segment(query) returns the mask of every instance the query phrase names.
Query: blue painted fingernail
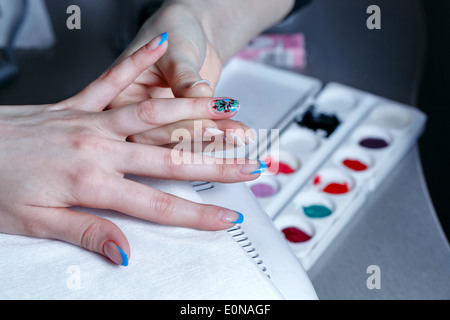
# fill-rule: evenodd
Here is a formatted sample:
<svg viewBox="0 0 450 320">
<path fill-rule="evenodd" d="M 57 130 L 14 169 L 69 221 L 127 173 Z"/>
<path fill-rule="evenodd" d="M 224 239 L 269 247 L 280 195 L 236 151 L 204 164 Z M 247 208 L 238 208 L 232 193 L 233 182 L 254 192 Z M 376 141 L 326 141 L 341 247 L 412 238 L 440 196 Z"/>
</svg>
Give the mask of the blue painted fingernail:
<svg viewBox="0 0 450 320">
<path fill-rule="evenodd" d="M 267 163 L 265 161 L 259 160 L 258 160 L 260 164 L 259 168 L 253 172 L 251 172 L 251 174 L 262 173 L 266 171 L 267 167 Z"/>
<path fill-rule="evenodd" d="M 240 212 L 234 211 L 239 215 L 238 219 L 230 223 L 235 224 L 240 224 L 244 221 L 244 217 Z"/>
<path fill-rule="evenodd" d="M 117 248 L 119 251 L 122 258 L 122 264 L 120 265 L 124 266 L 128 266 L 128 257 L 126 253 L 119 247 L 117 245 Z"/>
<path fill-rule="evenodd" d="M 167 32 L 165 32 L 160 35 L 161 37 L 160 43 L 157 45 L 159 46 L 165 42 L 168 38 L 168 36 Z"/>
<path fill-rule="evenodd" d="M 103 251 L 106 257 L 107 257 L 112 261 L 118 265 L 127 266 L 128 264 L 128 257 L 126 253 L 116 244 L 112 241 L 108 241 L 104 244 L 103 249 Z"/>
</svg>

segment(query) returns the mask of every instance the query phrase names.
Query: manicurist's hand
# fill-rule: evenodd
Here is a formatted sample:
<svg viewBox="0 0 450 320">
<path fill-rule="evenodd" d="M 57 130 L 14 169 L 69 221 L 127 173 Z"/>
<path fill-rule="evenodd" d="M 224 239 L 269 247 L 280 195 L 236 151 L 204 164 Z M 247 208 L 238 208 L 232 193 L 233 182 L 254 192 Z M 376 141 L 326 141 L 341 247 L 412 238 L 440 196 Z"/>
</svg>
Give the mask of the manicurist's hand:
<svg viewBox="0 0 450 320">
<path fill-rule="evenodd" d="M 219 230 L 231 227 L 241 216 L 235 211 L 219 207 L 194 203 L 124 178 L 125 173 L 167 179 L 235 182 L 256 179 L 259 164 L 215 164 L 177 163 L 173 161 L 172 149 L 156 146 L 167 140 L 163 135 L 151 143 L 143 144 L 127 141 L 131 137 L 144 131 L 166 132 L 178 123 L 198 119 L 208 119 L 212 127 L 216 121 L 226 121 L 236 113 L 237 103 L 230 99 L 221 98 L 177 99 L 146 99 L 106 111 L 102 111 L 162 56 L 169 45 L 161 36 L 157 37 L 112 68 L 74 97 L 55 104 L 23 106 L 0 106 L 0 205 L 0 232 L 66 241 L 103 255 L 118 264 L 127 264 L 130 248 L 126 237 L 116 225 L 103 218 L 70 210 L 71 206 L 111 209 L 136 217 L 160 223 L 209 230 Z M 188 154 L 187 159 L 197 159 L 202 155 Z"/>
<path fill-rule="evenodd" d="M 121 56 L 123 58 L 129 55 L 158 34 L 164 31 L 168 33 L 171 44 L 166 54 L 153 66 L 147 70 L 112 102 L 111 107 L 118 107 L 134 102 L 138 102 L 153 97 L 212 97 L 224 63 L 243 48 L 251 39 L 267 28 L 273 25 L 287 15 L 294 4 L 294 0 L 232 0 L 222 1 L 200 0 L 165 0 L 161 8 L 145 22 L 134 40 Z"/>
</svg>

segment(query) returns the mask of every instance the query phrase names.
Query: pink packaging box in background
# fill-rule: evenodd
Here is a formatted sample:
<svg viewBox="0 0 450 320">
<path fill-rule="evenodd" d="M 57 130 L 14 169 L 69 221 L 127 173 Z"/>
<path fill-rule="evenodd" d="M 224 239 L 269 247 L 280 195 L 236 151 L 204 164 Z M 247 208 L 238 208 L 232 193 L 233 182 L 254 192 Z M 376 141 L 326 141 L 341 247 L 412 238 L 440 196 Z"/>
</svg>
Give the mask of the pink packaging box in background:
<svg viewBox="0 0 450 320">
<path fill-rule="evenodd" d="M 260 62 L 282 68 L 293 69 L 303 69 L 306 65 L 306 57 L 304 36 L 300 33 L 296 33 L 292 34 L 262 34 L 251 41 L 241 52 L 236 55 L 238 58 Z"/>
</svg>

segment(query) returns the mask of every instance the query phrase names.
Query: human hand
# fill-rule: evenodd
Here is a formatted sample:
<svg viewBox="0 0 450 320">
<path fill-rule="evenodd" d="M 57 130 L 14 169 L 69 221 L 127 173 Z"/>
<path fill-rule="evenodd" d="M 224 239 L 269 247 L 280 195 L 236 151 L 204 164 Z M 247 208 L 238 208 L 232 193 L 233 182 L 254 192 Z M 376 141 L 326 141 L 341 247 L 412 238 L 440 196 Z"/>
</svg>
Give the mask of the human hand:
<svg viewBox="0 0 450 320">
<path fill-rule="evenodd" d="M 199 0 L 165 0 L 163 5 L 141 28 L 134 40 L 121 56 L 120 60 L 129 55 L 157 34 L 163 31 L 168 31 L 171 44 L 166 54 L 157 63 L 142 74 L 135 82 L 113 101 L 110 107 L 117 107 L 151 98 L 162 97 L 212 97 L 224 63 L 245 46 L 252 38 L 284 17 L 293 6 L 294 0 L 233 0 L 221 1 Z"/>
<path fill-rule="evenodd" d="M 219 78 L 222 67 L 222 62 L 213 45 L 204 32 L 204 28 L 197 16 L 192 10 L 188 10 L 183 6 L 174 5 L 164 6 L 144 24 L 134 41 L 118 60 L 124 59 L 160 31 L 165 30 L 170 36 L 170 46 L 165 56 L 154 65 L 142 73 L 130 87 L 123 91 L 117 98 L 113 100 L 109 107 L 114 108 L 152 98 L 165 97 L 212 97 L 214 93 L 213 89 Z M 200 81 L 205 78 L 209 81 Z M 195 83 L 199 84 L 192 87 Z"/>
<path fill-rule="evenodd" d="M 235 211 L 215 206 L 191 202 L 124 178 L 125 173 L 167 179 L 235 182 L 256 179 L 259 164 L 177 164 L 172 162 L 172 150 L 156 146 L 127 142 L 126 137 L 145 131 L 154 130 L 187 119 L 209 119 L 225 121 L 236 112 L 223 113 L 213 109 L 215 99 L 152 99 L 111 110 L 103 111 L 106 106 L 167 51 L 167 42 L 160 44 L 162 38 L 158 36 L 138 51 L 112 68 L 74 97 L 55 104 L 28 106 L 0 106 L 0 195 L 0 232 L 66 241 L 103 255 L 117 264 L 126 264 L 130 251 L 129 243 L 120 229 L 111 221 L 95 216 L 71 210 L 71 206 L 110 209 L 139 218 L 163 224 L 210 230 L 218 230 L 230 227 L 242 216 Z M 203 160 L 202 154 L 189 154 L 192 159 Z"/>
</svg>

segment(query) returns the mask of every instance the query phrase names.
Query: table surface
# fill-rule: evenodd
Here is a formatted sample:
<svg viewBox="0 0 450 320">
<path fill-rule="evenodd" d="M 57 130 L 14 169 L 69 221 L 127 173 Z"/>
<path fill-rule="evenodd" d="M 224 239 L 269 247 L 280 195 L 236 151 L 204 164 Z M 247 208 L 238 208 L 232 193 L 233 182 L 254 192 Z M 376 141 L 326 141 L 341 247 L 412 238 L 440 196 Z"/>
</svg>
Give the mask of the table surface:
<svg viewBox="0 0 450 320">
<path fill-rule="evenodd" d="M 449 247 L 428 194 L 417 147 L 414 147 L 374 193 L 366 204 L 309 272 L 319 298 L 324 299 L 450 299 L 450 254 Z M 278 32 L 303 32 L 306 38 L 307 66 L 301 73 L 320 79 L 324 82 L 334 81 L 414 106 L 425 44 L 419 3 L 411 0 L 379 1 L 357 0 L 314 0 L 312 4 L 297 14 L 291 23 L 271 30 Z M 18 56 L 20 64 L 20 77 L 12 84 L 0 90 L 0 104 L 34 104 L 56 102 L 76 93 L 105 70 L 114 60 L 117 53 L 112 49 L 121 16 L 117 6 L 109 0 L 97 0 L 94 6 L 89 0 L 76 1 L 82 9 L 83 30 L 69 31 L 65 26 L 67 17 L 66 10 L 73 1 L 46 1 L 51 17 L 57 41 L 53 49 L 42 52 L 20 52 Z M 366 8 L 372 4 L 378 4 L 382 9 L 382 30 L 368 30 L 366 26 Z M 379 265 L 381 273 L 381 289 L 367 289 L 366 282 L 368 276 L 367 267 L 371 265 Z"/>
</svg>

